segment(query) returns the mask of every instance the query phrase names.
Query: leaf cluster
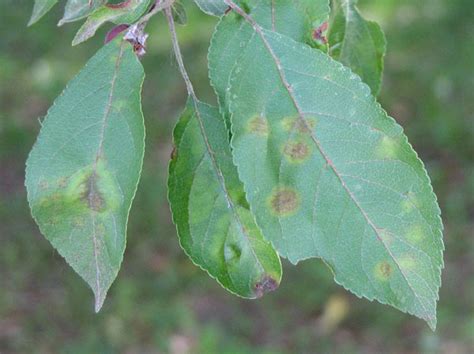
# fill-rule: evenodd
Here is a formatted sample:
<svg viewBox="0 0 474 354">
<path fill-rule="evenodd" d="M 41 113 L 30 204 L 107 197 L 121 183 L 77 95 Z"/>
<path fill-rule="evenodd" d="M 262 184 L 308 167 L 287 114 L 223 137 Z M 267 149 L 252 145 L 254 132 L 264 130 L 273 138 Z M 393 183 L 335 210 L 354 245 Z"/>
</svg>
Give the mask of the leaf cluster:
<svg viewBox="0 0 474 354">
<path fill-rule="evenodd" d="M 210 81 L 218 99 L 218 108 L 200 101 L 184 66 L 174 23 L 186 24 L 185 6 L 176 1 L 129 0 L 113 4 L 103 0 L 68 0 L 60 24 L 85 19 L 72 44 L 78 44 L 93 36 L 98 28 L 107 22 L 115 24 L 104 45 L 65 90 L 49 110 L 36 143 L 27 161 L 26 184 L 31 211 L 43 234 L 94 291 L 98 312 L 119 270 L 125 249 L 127 220 L 140 177 L 144 151 L 145 130 L 140 97 L 144 73 L 139 57 L 144 54 L 147 22 L 158 12 L 166 13 L 174 51 L 190 99 L 176 124 L 168 180 L 169 199 L 181 246 L 190 259 L 231 292 L 244 298 L 257 298 L 277 288 L 282 278 L 281 256 L 294 264 L 309 258 L 321 258 L 333 272 L 335 281 L 356 295 L 387 304 L 421 318 L 434 329 L 443 257 L 442 225 L 440 211 L 425 168 L 400 127 L 375 100 L 381 86 L 386 43 L 381 27 L 361 16 L 354 0 L 254 0 L 194 0 L 203 12 L 220 18 L 212 37 L 208 56 Z M 39 20 L 58 0 L 36 0 L 30 25 Z"/>
</svg>

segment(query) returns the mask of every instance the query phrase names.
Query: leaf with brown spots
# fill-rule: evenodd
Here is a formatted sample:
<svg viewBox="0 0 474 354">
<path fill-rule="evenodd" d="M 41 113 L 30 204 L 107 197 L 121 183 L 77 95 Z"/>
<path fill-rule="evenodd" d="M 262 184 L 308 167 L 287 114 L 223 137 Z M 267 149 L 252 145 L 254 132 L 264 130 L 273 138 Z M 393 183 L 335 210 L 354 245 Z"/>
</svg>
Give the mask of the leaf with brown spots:
<svg viewBox="0 0 474 354">
<path fill-rule="evenodd" d="M 177 226 L 181 246 L 192 261 L 206 271 L 224 287 L 233 293 L 246 298 L 257 298 L 277 288 L 280 283 L 282 272 L 280 258 L 269 242 L 264 239 L 248 207 L 242 185 L 238 177 L 237 171 L 233 163 L 226 129 L 217 108 L 198 102 L 193 102 L 191 97 L 174 131 L 175 154 L 170 164 L 169 173 L 169 197 L 174 221 Z"/>
<path fill-rule="evenodd" d="M 322 258 L 333 270 L 336 282 L 358 295 L 390 305 L 426 320 L 433 329 L 436 324 L 436 308 L 443 264 L 442 226 L 439 208 L 426 170 L 398 124 L 383 111 L 366 85 L 351 71 L 322 52 L 274 31 L 259 23 L 257 10 L 245 11 L 230 0 L 224 0 L 235 12 L 222 18 L 215 31 L 209 54 L 210 77 L 221 99 L 221 109 L 228 111 L 230 118 L 232 154 L 252 212 L 264 235 L 282 256 L 294 263 L 312 257 Z M 255 117 L 265 118 L 265 134 L 256 134 L 248 127 L 261 127 L 255 123 Z M 213 80 L 223 73 L 221 67 L 227 67 L 227 81 Z M 221 53 L 220 62 L 214 61 Z"/>
<path fill-rule="evenodd" d="M 105 46 L 92 58 L 51 107 L 44 121 L 38 138 L 27 161 L 26 184 L 32 214 L 44 235 L 72 267 L 91 287 L 95 295 L 95 310 L 100 310 L 110 286 L 116 277 L 122 261 L 126 240 L 126 229 L 129 211 L 134 197 L 141 171 L 144 151 L 144 124 L 141 109 L 141 88 L 144 77 L 143 69 L 130 44 L 120 39 L 116 39 Z"/>
</svg>

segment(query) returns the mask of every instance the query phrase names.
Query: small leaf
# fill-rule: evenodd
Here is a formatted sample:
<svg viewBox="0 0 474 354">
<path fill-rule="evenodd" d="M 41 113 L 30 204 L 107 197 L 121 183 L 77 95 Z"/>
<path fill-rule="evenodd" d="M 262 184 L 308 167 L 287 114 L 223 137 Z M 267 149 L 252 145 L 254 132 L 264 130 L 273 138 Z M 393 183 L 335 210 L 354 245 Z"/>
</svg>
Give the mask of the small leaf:
<svg viewBox="0 0 474 354">
<path fill-rule="evenodd" d="M 112 4 L 107 4 L 99 8 L 90 15 L 86 21 L 81 27 L 73 40 L 72 44 L 76 45 L 81 43 L 92 37 L 103 23 L 112 22 L 116 24 L 130 24 L 138 20 L 148 8 L 151 0 L 129 0 L 122 3 L 114 5 Z"/>
<path fill-rule="evenodd" d="M 221 63 L 234 68 L 223 93 L 231 113 L 232 151 L 251 209 L 265 237 L 270 240 L 279 253 L 294 263 L 312 257 L 320 257 L 332 268 L 337 282 L 356 294 L 388 304 L 424 319 L 434 328 L 436 321 L 436 308 L 443 257 L 442 227 L 439 208 L 426 171 L 398 124 L 383 111 L 370 92 L 369 87 L 361 82 L 359 77 L 323 53 L 288 37 L 262 28 L 251 16 L 240 10 L 240 26 L 231 39 L 223 35 L 236 25 L 231 17 L 224 17 L 216 30 L 212 43 L 210 57 L 231 43 L 237 43 L 240 49 L 239 56 L 224 55 Z M 248 31 L 254 32 L 249 39 Z"/>
<path fill-rule="evenodd" d="M 63 18 L 59 21 L 58 26 L 60 26 L 66 23 L 71 22 L 77 21 L 86 17 L 99 7 L 105 4 L 107 0 L 68 0 L 66 4 L 64 13 Z"/>
<path fill-rule="evenodd" d="M 365 20 L 359 12 L 356 6 L 358 0 L 333 0 L 333 13 L 329 29 L 328 37 L 330 49 L 330 55 L 334 58 L 350 68 L 361 77 L 364 82 L 368 84 L 374 95 L 378 95 L 380 89 L 384 64 L 384 57 L 386 49 L 386 41 L 383 32 L 377 23 Z"/>
<path fill-rule="evenodd" d="M 181 25 L 186 25 L 187 21 L 187 16 L 186 11 L 184 7 L 180 2 L 176 1 L 172 6 L 172 10 L 173 18 L 175 22 Z"/>
<path fill-rule="evenodd" d="M 109 288 L 116 277 L 121 264 L 126 242 L 126 229 L 129 212 L 136 190 L 141 171 L 144 151 L 144 125 L 140 102 L 140 92 L 144 77 L 143 69 L 128 42 L 117 39 L 104 46 L 69 85 L 50 109 L 44 121 L 38 138 L 28 158 L 26 172 L 26 184 L 31 211 L 42 233 L 81 277 L 89 284 L 95 295 L 95 309 L 99 312 Z"/>
<path fill-rule="evenodd" d="M 174 141 L 175 147 L 169 169 L 169 197 L 174 221 L 177 226 L 181 245 L 193 262 L 205 270 L 223 286 L 233 293 L 248 298 L 260 297 L 266 292 L 276 289 L 280 283 L 282 270 L 279 257 L 271 246 L 262 236 L 248 208 L 242 185 L 238 178 L 237 171 L 233 164 L 226 129 L 217 109 L 199 102 L 195 102 L 190 98 L 185 111 L 182 115 L 174 131 Z"/>
<path fill-rule="evenodd" d="M 208 15 L 217 16 L 219 17 L 223 15 L 228 8 L 228 7 L 223 0 L 194 0 L 194 1 L 200 9 Z"/>
<path fill-rule="evenodd" d="M 59 1 L 57 0 L 35 0 L 32 15 L 28 23 L 28 26 L 30 26 L 37 22 L 40 19 Z"/>
<path fill-rule="evenodd" d="M 325 33 L 321 33 L 321 38 L 315 37 L 315 32 L 319 29 L 327 27 L 330 11 L 329 0 L 300 0 L 295 3 L 301 12 L 302 10 L 306 16 L 306 27 L 308 28 L 305 32 L 305 37 L 300 39 L 296 37 L 291 36 L 294 40 L 302 42 L 327 52 L 327 43 L 325 43 Z M 284 35 L 286 33 L 276 30 Z"/>
</svg>

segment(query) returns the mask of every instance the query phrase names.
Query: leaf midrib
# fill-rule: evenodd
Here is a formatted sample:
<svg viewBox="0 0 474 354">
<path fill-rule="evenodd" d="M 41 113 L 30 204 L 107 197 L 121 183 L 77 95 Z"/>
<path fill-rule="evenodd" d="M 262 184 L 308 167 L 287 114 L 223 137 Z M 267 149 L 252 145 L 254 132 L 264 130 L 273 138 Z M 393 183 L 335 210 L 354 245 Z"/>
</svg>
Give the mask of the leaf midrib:
<svg viewBox="0 0 474 354">
<path fill-rule="evenodd" d="M 98 149 L 96 153 L 89 187 L 92 192 L 94 188 L 93 182 L 97 175 L 97 167 L 99 159 L 103 154 L 103 150 L 105 138 L 105 133 L 111 112 L 115 88 L 119 70 L 122 60 L 124 52 L 124 45 L 125 41 L 122 40 L 120 44 L 119 51 L 116 59 L 113 73 L 110 85 L 110 91 L 102 118 L 102 123 Z M 103 297 L 101 289 L 101 276 L 98 258 L 99 249 L 96 231 L 96 210 L 91 209 L 92 227 L 92 231 L 93 249 L 95 266 L 96 276 L 96 292 L 95 311 L 98 312 L 103 302 L 102 297 Z M 91 194 L 89 194 L 90 199 Z"/>
<path fill-rule="evenodd" d="M 259 267 L 262 272 L 266 272 L 259 258 L 256 254 L 252 246 L 250 239 L 250 235 L 247 235 L 241 219 L 238 214 L 233 201 L 227 189 L 225 179 L 220 168 L 216 158 L 214 154 L 215 154 L 209 142 L 201 115 L 198 102 L 204 104 L 198 100 L 194 92 L 191 92 L 192 99 L 202 138 L 203 138 L 206 148 L 206 153 L 209 157 L 213 166 L 215 172 L 221 188 L 223 192 L 225 198 L 230 208 L 235 220 L 239 226 L 241 232 L 245 237 L 250 247 L 249 247 L 255 260 Z"/>
</svg>

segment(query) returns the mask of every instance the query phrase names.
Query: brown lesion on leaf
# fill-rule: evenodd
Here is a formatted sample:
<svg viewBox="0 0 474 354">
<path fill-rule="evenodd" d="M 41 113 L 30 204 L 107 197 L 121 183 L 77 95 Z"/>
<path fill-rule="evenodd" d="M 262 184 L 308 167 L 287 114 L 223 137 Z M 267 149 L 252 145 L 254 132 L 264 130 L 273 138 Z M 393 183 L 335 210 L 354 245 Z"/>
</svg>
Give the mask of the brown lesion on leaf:
<svg viewBox="0 0 474 354">
<path fill-rule="evenodd" d="M 312 36 L 313 40 L 317 42 L 319 44 L 327 45 L 328 43 L 327 35 L 326 34 L 329 26 L 327 20 L 317 27 L 312 30 Z"/>
<path fill-rule="evenodd" d="M 170 156 L 171 160 L 175 160 L 177 159 L 178 153 L 176 145 L 173 144 L 173 146 Z"/>
<path fill-rule="evenodd" d="M 385 261 L 381 261 L 383 262 L 378 263 L 375 268 L 375 274 L 376 278 L 380 280 L 385 281 L 389 279 L 393 272 L 393 270 L 392 266 L 389 262 Z"/>
<path fill-rule="evenodd" d="M 288 216 L 296 212 L 300 205 L 300 199 L 297 192 L 293 189 L 288 187 L 277 187 L 271 194 L 268 201 L 270 209 L 275 215 L 280 216 Z"/>
<path fill-rule="evenodd" d="M 299 141 L 290 141 L 285 145 L 283 149 L 283 153 L 287 159 L 291 162 L 300 163 L 306 160 L 310 155 L 310 147 L 305 142 Z"/>
<path fill-rule="evenodd" d="M 262 116 L 258 115 L 249 119 L 248 123 L 247 124 L 247 131 L 254 134 L 261 136 L 268 136 L 269 132 L 269 127 L 267 119 Z"/>
<path fill-rule="evenodd" d="M 92 173 L 84 182 L 85 188 L 84 192 L 80 198 L 87 204 L 88 208 L 94 211 L 99 212 L 105 209 L 106 205 L 105 200 L 98 188 L 97 181 L 97 177 L 96 173 Z"/>
<path fill-rule="evenodd" d="M 264 295 L 269 292 L 271 292 L 277 289 L 279 285 L 278 281 L 276 280 L 272 277 L 268 275 L 265 275 L 261 280 L 254 285 L 254 293 L 256 297 L 256 298 L 260 298 Z"/>
<path fill-rule="evenodd" d="M 306 117 L 303 119 L 297 115 L 295 116 L 286 117 L 281 120 L 284 131 L 291 132 L 296 131 L 297 133 L 304 134 L 310 134 L 315 128 L 317 124 L 316 118 L 312 117 Z"/>
</svg>

